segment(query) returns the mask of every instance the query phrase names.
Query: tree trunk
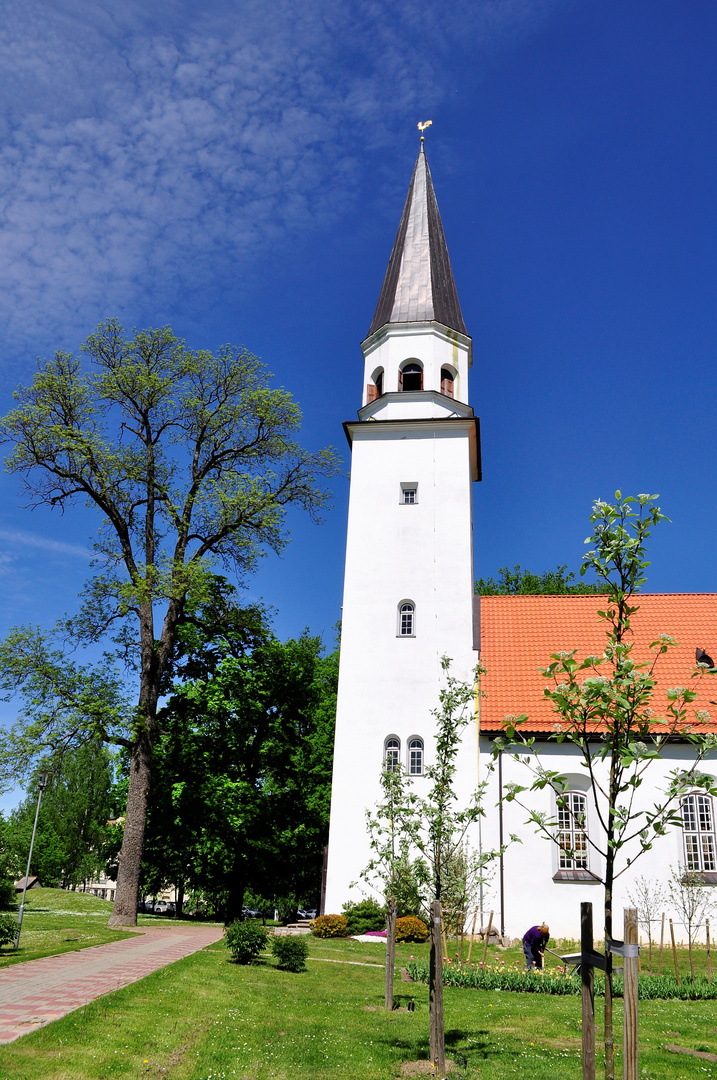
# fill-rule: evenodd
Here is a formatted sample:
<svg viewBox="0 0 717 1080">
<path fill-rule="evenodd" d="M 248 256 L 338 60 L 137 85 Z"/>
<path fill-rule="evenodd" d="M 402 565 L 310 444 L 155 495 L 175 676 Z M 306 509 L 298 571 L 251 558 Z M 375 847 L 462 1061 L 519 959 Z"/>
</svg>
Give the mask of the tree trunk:
<svg viewBox="0 0 717 1080">
<path fill-rule="evenodd" d="M 152 742 L 148 733 L 144 730 L 132 750 L 127 803 L 122 846 L 118 858 L 118 873 L 113 911 L 109 921 L 109 926 L 134 926 L 137 922 L 137 905 L 142 855 L 151 777 Z"/>
<path fill-rule="evenodd" d="M 618 786 L 616 756 L 613 752 L 611 759 L 607 830 L 605 887 L 604 891 L 605 903 L 605 992 L 604 1015 L 604 1058 L 605 1080 L 615 1080 L 613 1012 L 612 954 L 608 949 L 608 943 L 613 937 L 612 905 L 613 901 L 614 863 L 615 856 L 612 844 L 614 833 L 613 809 L 617 804 Z"/>
</svg>

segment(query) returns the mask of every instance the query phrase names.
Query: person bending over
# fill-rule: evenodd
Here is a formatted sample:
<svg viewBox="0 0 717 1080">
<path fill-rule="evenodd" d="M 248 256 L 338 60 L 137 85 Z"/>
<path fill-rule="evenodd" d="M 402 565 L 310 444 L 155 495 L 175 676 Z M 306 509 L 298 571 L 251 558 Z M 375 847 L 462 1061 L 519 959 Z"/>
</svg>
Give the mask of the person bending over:
<svg viewBox="0 0 717 1080">
<path fill-rule="evenodd" d="M 543 962 L 544 950 L 550 937 L 550 933 L 548 925 L 544 923 L 532 927 L 527 931 L 523 937 L 523 948 L 526 960 L 527 969 L 532 969 L 533 965 L 538 969 L 543 969 Z"/>
</svg>

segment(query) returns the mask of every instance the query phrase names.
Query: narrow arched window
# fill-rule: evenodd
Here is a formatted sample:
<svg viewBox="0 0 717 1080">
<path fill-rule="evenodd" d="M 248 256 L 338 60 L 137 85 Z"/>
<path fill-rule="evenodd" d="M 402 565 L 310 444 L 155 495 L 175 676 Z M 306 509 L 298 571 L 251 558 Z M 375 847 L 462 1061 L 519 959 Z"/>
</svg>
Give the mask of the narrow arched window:
<svg viewBox="0 0 717 1080">
<path fill-rule="evenodd" d="M 447 368 L 441 368 L 441 393 L 452 398 L 454 397 L 454 374 Z"/>
<path fill-rule="evenodd" d="M 394 737 L 390 737 L 385 741 L 384 748 L 384 766 L 387 770 L 392 772 L 397 770 L 399 766 L 400 752 L 400 741 Z"/>
<path fill-rule="evenodd" d="M 587 799 L 584 794 L 577 792 L 563 792 L 557 799 L 558 842 L 559 854 L 559 870 L 588 869 L 587 808 Z"/>
<path fill-rule="evenodd" d="M 399 391 L 418 391 L 423 389 L 423 370 L 420 364 L 416 362 L 411 362 L 406 364 L 399 373 Z"/>
<path fill-rule="evenodd" d="M 409 741 L 408 750 L 408 770 L 410 775 L 423 775 L 423 770 L 424 745 L 422 739 L 418 738 L 414 738 Z"/>
<path fill-rule="evenodd" d="M 685 870 L 699 873 L 717 871 L 713 801 L 710 796 L 697 793 L 692 793 L 684 797 L 681 801 L 685 863 Z"/>
<path fill-rule="evenodd" d="M 415 636 L 415 607 L 413 603 L 406 601 L 399 605 L 398 636 Z"/>
</svg>

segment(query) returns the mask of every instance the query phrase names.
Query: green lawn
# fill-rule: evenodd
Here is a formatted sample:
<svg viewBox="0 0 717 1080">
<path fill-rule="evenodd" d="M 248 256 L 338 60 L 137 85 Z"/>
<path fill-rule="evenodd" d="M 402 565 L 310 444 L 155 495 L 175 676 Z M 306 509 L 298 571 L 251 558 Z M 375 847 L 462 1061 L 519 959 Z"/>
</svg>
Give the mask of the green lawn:
<svg viewBox="0 0 717 1080">
<path fill-rule="evenodd" d="M 268 957 L 254 967 L 240 967 L 229 963 L 221 943 L 176 963 L 0 1050 L 0 1079 L 9 1080 L 90 1080 L 117 1077 L 181 1080 L 287 1080 L 302 1076 L 314 1080 L 392 1080 L 403 1062 L 428 1057 L 428 988 L 396 981 L 396 1002 L 404 1007 L 414 998 L 416 1012 L 383 1012 L 383 946 L 346 941 L 311 941 L 307 973 L 294 975 L 277 971 Z M 445 1012 L 448 1053 L 458 1064 L 462 1080 L 502 1080 L 513 1075 L 536 1080 L 580 1080 L 580 999 L 445 989 Z M 714 1067 L 706 1061 L 672 1054 L 663 1049 L 665 1042 L 717 1052 L 715 1003 L 641 1002 L 641 1076 L 646 1080 L 710 1078 Z M 405 946 L 398 948 L 398 965 L 411 954 L 421 955 L 425 947 Z M 616 1022 L 619 1030 L 622 1004 L 618 1002 Z"/>
<path fill-rule="evenodd" d="M 112 908 L 112 903 L 88 894 L 51 888 L 28 890 L 19 949 L 14 952 L 11 947 L 0 948 L 0 968 L 23 961 L 97 945 L 131 936 L 131 932 L 109 928 L 107 924 Z M 138 925 L 166 926 L 176 925 L 178 921 L 159 916 L 139 915 Z"/>
</svg>

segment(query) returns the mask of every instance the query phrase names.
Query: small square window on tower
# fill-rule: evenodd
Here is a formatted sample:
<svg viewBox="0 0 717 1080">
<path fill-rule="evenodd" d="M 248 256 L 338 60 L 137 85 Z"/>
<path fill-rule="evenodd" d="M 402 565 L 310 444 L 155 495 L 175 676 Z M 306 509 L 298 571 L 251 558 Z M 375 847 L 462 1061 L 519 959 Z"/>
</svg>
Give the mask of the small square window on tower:
<svg viewBox="0 0 717 1080">
<path fill-rule="evenodd" d="M 413 505 L 418 503 L 418 482 L 401 482 L 400 499 L 400 503 L 406 505 Z"/>
</svg>

